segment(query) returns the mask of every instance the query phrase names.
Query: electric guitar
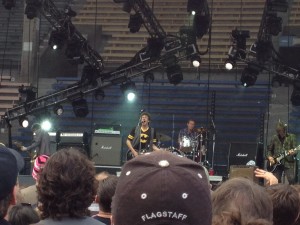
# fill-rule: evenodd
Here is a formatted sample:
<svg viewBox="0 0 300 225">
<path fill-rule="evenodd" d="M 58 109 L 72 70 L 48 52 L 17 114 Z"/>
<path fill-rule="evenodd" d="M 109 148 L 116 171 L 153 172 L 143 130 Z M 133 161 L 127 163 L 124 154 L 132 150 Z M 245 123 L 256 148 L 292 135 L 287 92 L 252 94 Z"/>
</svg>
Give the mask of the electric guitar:
<svg viewBox="0 0 300 225">
<path fill-rule="evenodd" d="M 274 161 L 276 162 L 271 163 L 268 159 L 267 171 L 272 172 L 272 173 L 276 170 L 278 166 L 282 164 L 282 161 L 285 157 L 290 155 L 289 151 L 298 151 L 300 150 L 300 146 L 299 144 L 296 148 L 289 150 L 287 150 L 274 157 Z"/>
<path fill-rule="evenodd" d="M 136 157 L 132 154 L 132 153 L 130 149 L 129 148 L 126 154 L 126 160 L 128 161 L 134 158 Z M 149 152 L 153 152 L 148 149 L 143 149 L 139 151 L 137 151 L 138 153 L 138 155 L 142 155 L 147 153 Z M 170 149 L 168 148 L 160 148 L 160 150 L 165 151 L 170 151 Z"/>
</svg>

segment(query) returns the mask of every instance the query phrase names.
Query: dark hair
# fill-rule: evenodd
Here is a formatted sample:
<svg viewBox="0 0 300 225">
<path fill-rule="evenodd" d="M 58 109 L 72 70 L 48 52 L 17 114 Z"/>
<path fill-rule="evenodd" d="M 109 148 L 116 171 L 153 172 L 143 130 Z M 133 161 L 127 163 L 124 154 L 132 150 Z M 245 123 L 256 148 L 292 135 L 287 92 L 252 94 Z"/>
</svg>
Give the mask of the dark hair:
<svg viewBox="0 0 300 225">
<path fill-rule="evenodd" d="M 40 124 L 38 123 L 34 123 L 31 128 L 32 131 L 35 131 L 41 128 Z"/>
<path fill-rule="evenodd" d="M 95 178 L 95 171 L 92 162 L 83 154 L 78 149 L 70 147 L 71 148 L 62 149 L 54 154 L 50 157 L 40 175 L 38 186 L 37 185 L 38 199 L 41 204 L 40 210 L 42 211 L 41 218 L 48 218 L 59 219 L 63 216 L 67 215 L 72 218 L 77 218 L 88 215 L 88 208 L 93 201 L 96 194 L 97 184 L 98 184 Z"/>
<path fill-rule="evenodd" d="M 38 214 L 31 206 L 15 205 L 9 211 L 9 221 L 11 225 L 27 225 L 37 223 L 40 221 L 39 215 Z"/>
<path fill-rule="evenodd" d="M 195 123 L 195 120 L 190 118 L 187 122 L 188 123 L 192 121 Z"/>
<path fill-rule="evenodd" d="M 297 190 L 289 185 L 285 184 L 278 184 L 267 187 L 267 191 L 271 197 L 273 204 L 273 219 L 274 225 L 290 225 L 294 224 L 297 218 L 298 218 L 300 201 L 299 196 Z"/>
<path fill-rule="evenodd" d="M 233 178 L 223 183 L 212 195 L 213 222 L 211 223 L 214 225 L 236 225 L 240 224 L 265 225 L 271 225 L 273 216 L 272 206 L 272 202 L 269 196 L 265 194 L 264 188 L 245 178 Z"/>
<path fill-rule="evenodd" d="M 147 116 L 150 122 L 151 120 L 151 116 L 148 112 L 144 112 L 140 114 L 140 118 L 143 116 Z"/>
<path fill-rule="evenodd" d="M 108 177 L 99 182 L 98 190 L 97 193 L 99 204 L 100 209 L 104 212 L 112 213 L 111 212 L 111 207 L 112 199 L 115 193 L 116 188 L 118 179 L 117 176 L 113 175 L 109 175 Z"/>
<path fill-rule="evenodd" d="M 13 196 L 13 193 L 10 193 L 10 194 L 5 197 L 5 198 L 0 200 L 0 219 L 3 219 L 6 215 L 11 201 Z"/>
</svg>

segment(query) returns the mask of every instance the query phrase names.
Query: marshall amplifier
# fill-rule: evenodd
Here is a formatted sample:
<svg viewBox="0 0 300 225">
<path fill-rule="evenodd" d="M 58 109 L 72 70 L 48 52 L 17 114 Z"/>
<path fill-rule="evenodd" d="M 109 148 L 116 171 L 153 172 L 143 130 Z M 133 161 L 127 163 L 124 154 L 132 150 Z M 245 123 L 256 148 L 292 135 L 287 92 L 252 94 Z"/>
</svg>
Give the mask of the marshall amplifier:
<svg viewBox="0 0 300 225">
<path fill-rule="evenodd" d="M 104 135 L 106 136 L 93 135 L 91 143 L 91 158 L 93 162 L 94 162 L 96 166 L 110 165 L 111 166 L 120 166 L 121 164 L 121 159 L 122 141 L 122 137 L 120 136 L 112 136 Z"/>
<path fill-rule="evenodd" d="M 256 165 L 256 164 L 258 145 L 257 143 L 231 143 L 229 148 L 228 161 L 228 167 L 230 167 L 232 165 L 245 165 L 252 166 Z"/>
</svg>

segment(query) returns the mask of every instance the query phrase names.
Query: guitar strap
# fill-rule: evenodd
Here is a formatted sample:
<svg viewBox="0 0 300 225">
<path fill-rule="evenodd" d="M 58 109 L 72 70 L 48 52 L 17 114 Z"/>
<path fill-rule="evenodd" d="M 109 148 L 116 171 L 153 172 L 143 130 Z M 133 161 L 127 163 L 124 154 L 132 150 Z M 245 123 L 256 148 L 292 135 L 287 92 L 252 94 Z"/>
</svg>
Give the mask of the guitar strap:
<svg viewBox="0 0 300 225">
<path fill-rule="evenodd" d="M 152 151 L 153 151 L 153 142 L 154 132 L 154 128 L 151 128 L 151 132 L 150 143 L 149 142 L 150 146 L 149 150 Z"/>
<path fill-rule="evenodd" d="M 137 145 L 139 142 L 139 138 L 140 138 L 138 134 L 139 134 L 140 130 L 140 126 L 136 126 L 135 131 L 134 140 L 133 138 L 132 145 L 133 147 Z"/>
</svg>

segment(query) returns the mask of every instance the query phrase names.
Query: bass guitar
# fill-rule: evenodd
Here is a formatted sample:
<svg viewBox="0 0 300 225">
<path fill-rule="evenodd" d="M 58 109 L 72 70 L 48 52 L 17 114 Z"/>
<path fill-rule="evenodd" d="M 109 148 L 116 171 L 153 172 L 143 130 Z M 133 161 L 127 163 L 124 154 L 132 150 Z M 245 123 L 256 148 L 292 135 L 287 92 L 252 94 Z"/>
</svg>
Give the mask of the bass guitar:
<svg viewBox="0 0 300 225">
<path fill-rule="evenodd" d="M 289 151 L 298 151 L 300 150 L 300 146 L 299 144 L 296 148 L 289 150 L 287 150 L 281 153 L 274 157 L 274 162 L 270 162 L 268 159 L 267 171 L 271 172 L 273 173 L 277 168 L 279 166 L 282 164 L 282 160 L 286 157 L 290 155 Z"/>
</svg>

